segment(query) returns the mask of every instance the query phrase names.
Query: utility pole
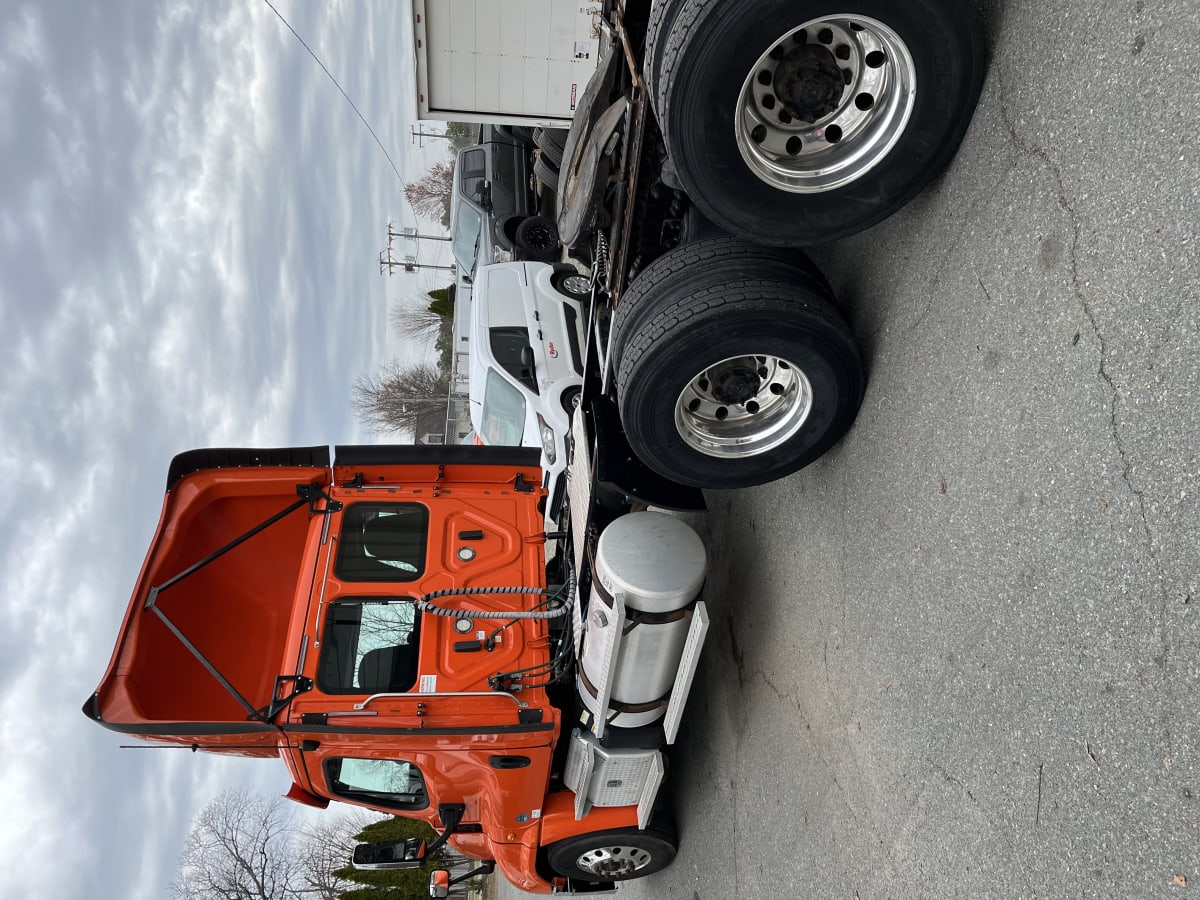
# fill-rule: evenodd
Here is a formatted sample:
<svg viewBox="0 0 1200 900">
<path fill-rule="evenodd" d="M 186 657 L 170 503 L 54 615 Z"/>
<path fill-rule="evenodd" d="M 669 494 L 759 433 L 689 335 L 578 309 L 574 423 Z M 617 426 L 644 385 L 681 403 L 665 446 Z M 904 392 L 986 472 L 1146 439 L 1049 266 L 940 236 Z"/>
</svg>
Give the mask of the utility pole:
<svg viewBox="0 0 1200 900">
<path fill-rule="evenodd" d="M 418 269 L 434 269 L 455 272 L 457 267 L 452 264 L 447 266 L 418 263 L 416 257 L 412 255 L 408 255 L 399 260 L 394 259 L 389 250 L 380 251 L 379 257 L 380 273 L 389 275 L 394 274 L 394 270 L 399 267 L 405 272 L 409 273 L 414 272 Z"/>
<path fill-rule="evenodd" d="M 435 240 L 448 242 L 451 241 L 451 236 L 447 235 L 441 236 L 429 235 L 425 235 L 418 233 L 416 227 L 404 227 L 399 235 L 412 240 Z M 389 229 L 389 235 L 391 234 Z"/>
<path fill-rule="evenodd" d="M 423 235 L 418 233 L 416 227 L 404 227 L 398 231 L 394 229 L 393 224 L 389 222 L 387 229 L 387 247 L 379 253 L 380 273 L 391 275 L 398 266 L 406 272 L 413 272 L 420 268 L 445 270 L 452 272 L 456 271 L 456 265 L 443 266 L 418 263 L 415 256 L 411 255 L 406 256 L 399 260 L 395 259 L 392 253 L 392 246 L 395 239 L 401 237 L 414 240 L 421 239 L 448 241 L 452 239 L 448 236 Z"/>
<path fill-rule="evenodd" d="M 430 264 L 424 264 L 418 263 L 415 256 L 411 255 L 403 257 L 402 263 L 406 272 L 411 272 L 417 269 L 430 269 L 443 270 L 451 272 L 456 272 L 456 266 L 453 264 L 446 266 Z"/>
<path fill-rule="evenodd" d="M 411 128 L 412 142 L 423 148 L 423 143 L 417 142 L 426 138 L 437 138 L 449 140 L 450 136 L 444 133 L 432 132 L 425 132 L 423 129 L 419 130 L 415 127 Z"/>
<path fill-rule="evenodd" d="M 405 264 L 400 261 L 396 261 L 392 256 L 390 247 L 380 252 L 379 256 L 380 274 L 394 274 L 394 269 Z M 412 270 L 405 268 L 406 272 Z"/>
</svg>

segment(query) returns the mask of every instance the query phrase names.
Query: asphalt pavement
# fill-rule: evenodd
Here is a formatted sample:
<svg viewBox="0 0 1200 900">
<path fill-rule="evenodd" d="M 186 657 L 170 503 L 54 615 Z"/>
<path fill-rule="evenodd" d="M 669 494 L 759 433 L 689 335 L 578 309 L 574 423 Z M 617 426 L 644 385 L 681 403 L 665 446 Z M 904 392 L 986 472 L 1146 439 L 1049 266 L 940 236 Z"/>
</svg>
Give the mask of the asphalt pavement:
<svg viewBox="0 0 1200 900">
<path fill-rule="evenodd" d="M 709 494 L 708 536 L 713 571 L 704 593 L 714 622 L 669 776 L 682 847 L 672 868 L 621 888 L 623 898 L 1159 898 L 1200 896 L 1200 323 L 1200 5 L 1194 0 L 1043 0 L 1039 3 L 987 1 L 990 69 L 973 126 L 949 171 L 904 211 L 865 234 L 811 253 L 828 275 L 868 359 L 871 382 L 855 428 L 825 459 L 792 477 L 754 490 Z"/>
</svg>

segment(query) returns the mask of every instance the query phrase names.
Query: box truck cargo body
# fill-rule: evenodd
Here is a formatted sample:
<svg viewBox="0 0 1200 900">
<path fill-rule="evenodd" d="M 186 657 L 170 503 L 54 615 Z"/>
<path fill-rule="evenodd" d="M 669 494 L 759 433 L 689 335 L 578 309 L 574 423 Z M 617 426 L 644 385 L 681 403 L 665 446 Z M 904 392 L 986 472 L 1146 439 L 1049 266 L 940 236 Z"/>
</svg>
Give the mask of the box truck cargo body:
<svg viewBox="0 0 1200 900">
<path fill-rule="evenodd" d="M 418 114 L 421 119 L 555 127 L 568 127 L 580 95 L 596 67 L 599 41 L 598 5 L 545 0 L 456 0 L 450 4 L 413 0 Z"/>
</svg>

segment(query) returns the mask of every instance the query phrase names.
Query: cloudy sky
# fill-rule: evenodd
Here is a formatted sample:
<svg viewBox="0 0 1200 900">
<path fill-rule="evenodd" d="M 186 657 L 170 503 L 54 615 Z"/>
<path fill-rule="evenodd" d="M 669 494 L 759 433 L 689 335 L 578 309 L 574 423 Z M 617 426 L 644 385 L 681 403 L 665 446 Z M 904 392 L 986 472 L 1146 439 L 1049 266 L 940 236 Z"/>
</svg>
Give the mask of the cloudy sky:
<svg viewBox="0 0 1200 900">
<path fill-rule="evenodd" d="M 281 764 L 168 751 L 119 750 L 122 739 L 86 720 L 79 709 L 103 674 L 128 596 L 157 521 L 168 462 L 180 450 L 204 446 L 276 446 L 377 440 L 357 425 L 348 407 L 352 382 L 388 360 L 422 354 L 388 333 L 388 307 L 440 285 L 437 272 L 381 278 L 377 261 L 388 223 L 416 225 L 389 161 L 338 90 L 263 0 L 3 0 L 0 4 L 0 337 L 6 352 L 0 376 L 1 548 L 5 628 L 0 633 L 0 765 L 2 898 L 164 898 L 193 813 L 235 782 L 282 794 L 288 783 Z M 413 146 L 409 11 L 404 0 L 277 0 L 276 5 L 351 96 L 407 180 L 416 179 L 443 150 L 439 141 Z M 424 244 L 421 261 L 436 262 L 435 244 Z"/>
</svg>

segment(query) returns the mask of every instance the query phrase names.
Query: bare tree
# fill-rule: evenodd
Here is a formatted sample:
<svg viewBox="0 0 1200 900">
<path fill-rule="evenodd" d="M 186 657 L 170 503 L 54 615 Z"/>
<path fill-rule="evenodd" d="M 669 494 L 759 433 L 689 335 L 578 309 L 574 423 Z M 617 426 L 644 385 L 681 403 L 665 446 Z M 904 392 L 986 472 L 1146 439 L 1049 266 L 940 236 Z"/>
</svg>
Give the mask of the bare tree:
<svg viewBox="0 0 1200 900">
<path fill-rule="evenodd" d="M 393 331 L 400 336 L 412 341 L 425 342 L 435 340 L 445 317 L 427 305 L 418 304 L 403 304 L 392 307 L 389 315 Z"/>
<path fill-rule="evenodd" d="M 445 133 L 448 139 L 448 148 L 451 154 L 455 154 L 465 147 L 479 143 L 480 127 L 476 124 L 471 123 L 449 122 L 446 127 Z"/>
<path fill-rule="evenodd" d="M 405 195 L 413 209 L 419 216 L 433 222 L 445 222 L 449 214 L 454 167 L 453 161 L 435 163 L 425 175 L 417 181 L 406 184 L 404 190 Z"/>
<path fill-rule="evenodd" d="M 325 900 L 338 900 L 342 893 L 352 889 L 353 883 L 334 875 L 336 871 L 345 867 L 352 858 L 356 842 L 355 837 L 364 827 L 381 817 L 377 814 L 362 810 L 355 810 L 345 815 L 322 818 L 319 822 L 305 827 L 302 836 L 303 851 L 295 861 L 305 896 Z"/>
<path fill-rule="evenodd" d="M 233 789 L 222 794 L 196 816 L 181 859 L 179 873 L 169 889 L 174 900 L 334 900 L 355 885 L 332 874 L 346 865 L 353 853 L 355 834 L 377 817 L 365 812 L 323 820 L 320 825 L 298 828 L 280 798 L 271 798 Z"/>
<path fill-rule="evenodd" d="M 289 849 L 291 822 L 278 798 L 270 799 L 239 791 L 228 791 L 209 804 L 195 819 L 181 860 L 179 874 L 171 887 L 172 896 L 181 900 L 288 900 L 302 896 L 295 883 L 294 861 Z"/>
<path fill-rule="evenodd" d="M 352 408 L 362 422 L 378 432 L 409 430 L 415 430 L 420 420 L 445 411 L 449 389 L 449 377 L 432 364 L 418 364 L 404 366 L 396 361 L 381 367 L 375 375 L 360 376 L 355 382 L 352 391 Z"/>
</svg>

